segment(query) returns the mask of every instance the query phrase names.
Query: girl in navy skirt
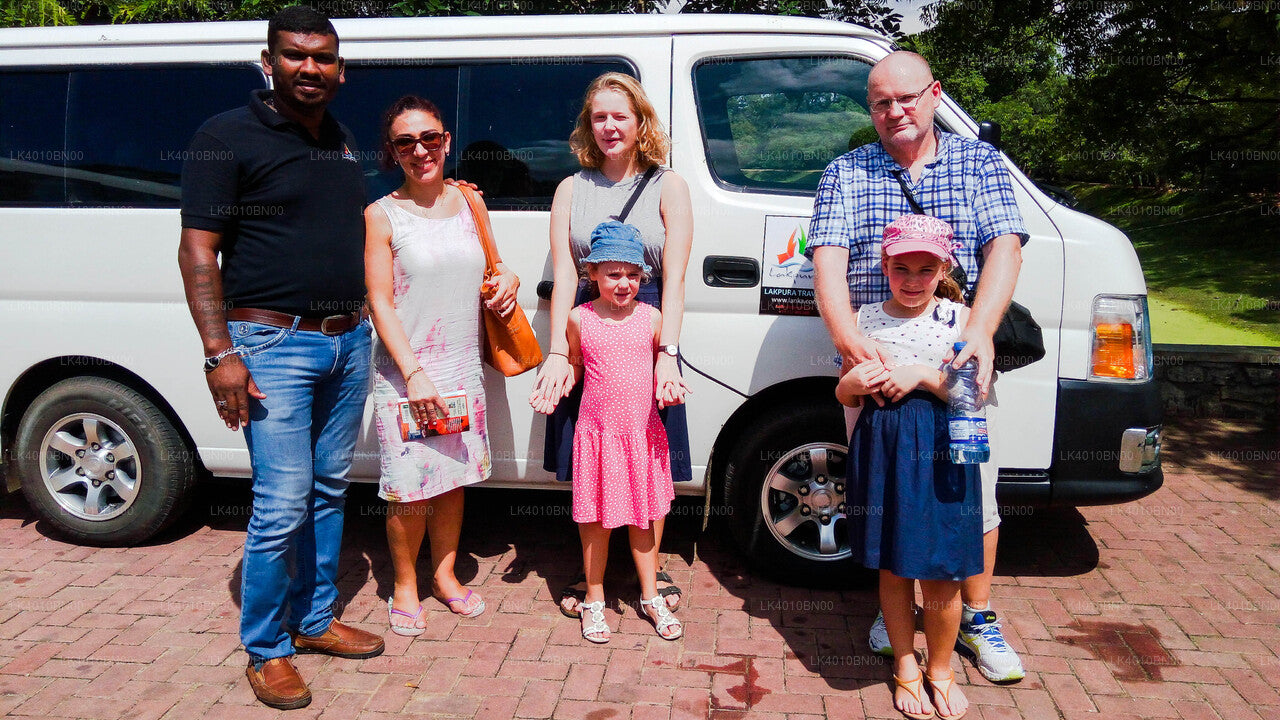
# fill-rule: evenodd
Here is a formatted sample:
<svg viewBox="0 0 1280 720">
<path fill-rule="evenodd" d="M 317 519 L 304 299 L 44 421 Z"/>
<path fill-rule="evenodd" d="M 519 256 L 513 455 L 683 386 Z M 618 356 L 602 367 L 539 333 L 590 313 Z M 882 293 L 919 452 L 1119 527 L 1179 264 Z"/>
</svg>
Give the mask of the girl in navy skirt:
<svg viewBox="0 0 1280 720">
<path fill-rule="evenodd" d="M 883 231 L 882 269 L 888 278 L 892 299 L 862 306 L 857 314 L 858 331 L 883 346 L 893 361 L 886 365 L 876 358 L 858 364 L 841 378 L 835 395 L 846 406 L 865 405 L 850 437 L 848 495 L 852 552 L 868 568 L 880 568 L 880 601 L 894 655 L 894 706 L 908 718 L 955 720 L 965 714 L 969 702 L 955 685 L 950 663 L 960 623 L 960 581 L 983 570 L 980 479 L 977 465 L 952 465 L 949 456 L 944 365 L 968 318 L 959 287 L 950 277 L 953 231 L 947 223 L 931 216 L 909 215 L 897 219 Z M 919 579 L 924 601 L 924 625 L 928 652 L 926 668 L 920 669 L 913 650 L 915 581 Z M 932 700 L 921 691 L 927 679 Z"/>
</svg>

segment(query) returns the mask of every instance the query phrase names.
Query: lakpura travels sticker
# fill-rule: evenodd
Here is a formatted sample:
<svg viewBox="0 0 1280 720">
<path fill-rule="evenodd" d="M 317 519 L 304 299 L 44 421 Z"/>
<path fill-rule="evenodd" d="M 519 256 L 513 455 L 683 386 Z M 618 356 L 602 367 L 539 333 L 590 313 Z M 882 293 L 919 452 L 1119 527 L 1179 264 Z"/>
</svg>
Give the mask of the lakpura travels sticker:
<svg viewBox="0 0 1280 720">
<path fill-rule="evenodd" d="M 804 255 L 807 243 L 807 234 L 810 218 L 795 216 L 766 216 L 763 247 L 761 292 L 759 312 L 763 315 L 785 315 L 818 316 L 814 293 L 814 266 Z"/>
</svg>

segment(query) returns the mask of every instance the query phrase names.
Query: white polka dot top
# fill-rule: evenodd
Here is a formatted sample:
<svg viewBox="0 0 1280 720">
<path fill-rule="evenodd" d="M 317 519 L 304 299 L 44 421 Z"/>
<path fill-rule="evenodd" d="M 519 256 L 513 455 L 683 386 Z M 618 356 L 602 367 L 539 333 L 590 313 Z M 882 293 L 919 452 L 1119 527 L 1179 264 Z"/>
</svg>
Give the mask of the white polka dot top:
<svg viewBox="0 0 1280 720">
<path fill-rule="evenodd" d="M 867 304 L 861 307 L 857 316 L 857 328 L 859 332 L 884 346 L 899 366 L 919 364 L 937 368 L 943 364 L 947 352 L 959 338 L 962 329 L 959 318 L 962 305 L 944 298 L 939 298 L 934 309 L 914 318 L 900 318 L 891 316 L 884 311 L 884 303 Z"/>
</svg>

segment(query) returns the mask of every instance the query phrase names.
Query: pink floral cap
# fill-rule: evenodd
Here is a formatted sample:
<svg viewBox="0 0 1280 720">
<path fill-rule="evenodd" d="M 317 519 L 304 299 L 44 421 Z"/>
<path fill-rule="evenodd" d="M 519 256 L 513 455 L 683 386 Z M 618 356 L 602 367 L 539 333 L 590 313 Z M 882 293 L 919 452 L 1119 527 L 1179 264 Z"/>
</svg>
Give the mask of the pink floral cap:
<svg viewBox="0 0 1280 720">
<path fill-rule="evenodd" d="M 955 262 L 953 251 L 960 247 L 960 243 L 953 242 L 954 232 L 950 224 L 938 218 L 929 215 L 912 214 L 901 216 L 886 226 L 883 235 L 882 250 L 888 257 L 911 252 L 926 252 L 944 260 Z"/>
</svg>

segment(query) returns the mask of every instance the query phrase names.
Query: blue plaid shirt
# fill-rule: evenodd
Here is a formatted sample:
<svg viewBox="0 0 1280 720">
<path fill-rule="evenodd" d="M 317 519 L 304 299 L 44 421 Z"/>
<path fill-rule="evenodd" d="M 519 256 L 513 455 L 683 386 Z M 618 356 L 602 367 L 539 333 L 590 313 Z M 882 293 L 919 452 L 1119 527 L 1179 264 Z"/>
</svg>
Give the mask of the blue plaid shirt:
<svg viewBox="0 0 1280 720">
<path fill-rule="evenodd" d="M 936 159 L 925 167 L 918 182 L 912 183 L 908 172 L 894 161 L 879 142 L 869 143 L 835 159 L 826 169 L 818 186 L 805 255 L 811 259 L 816 247 L 831 245 L 845 247 L 851 250 L 847 278 L 853 307 L 886 300 L 890 297 L 889 283 L 880 266 L 882 232 L 896 218 L 913 212 L 893 173 L 898 170 L 925 212 L 951 223 L 961 247 L 954 252 L 972 287 L 977 283 L 982 260 L 979 248 L 1000 235 L 1017 234 L 1023 244 L 1029 239 L 1014 197 L 1011 178 L 997 150 L 988 143 L 939 131 Z"/>
</svg>

